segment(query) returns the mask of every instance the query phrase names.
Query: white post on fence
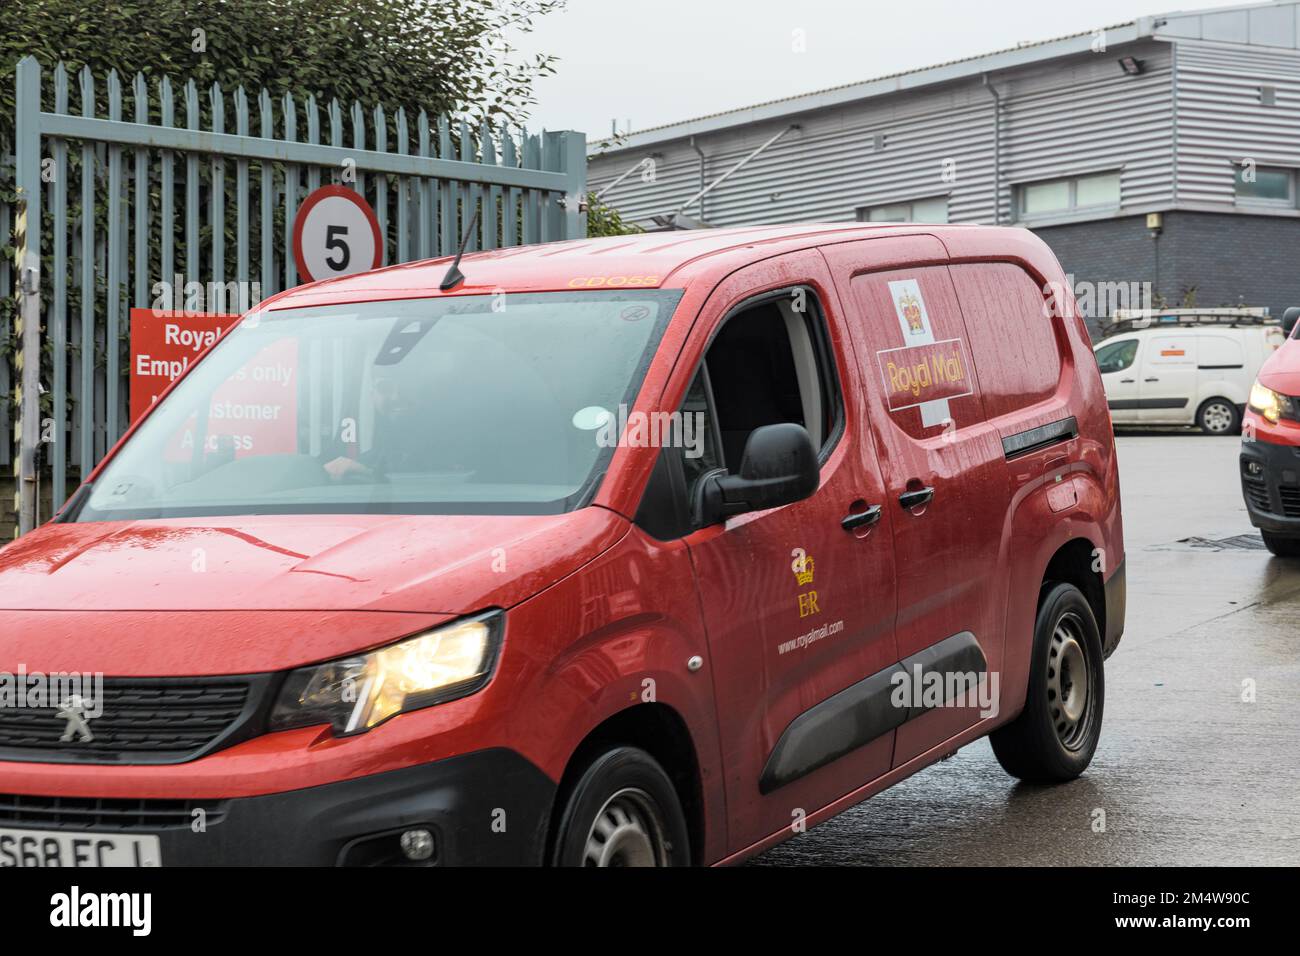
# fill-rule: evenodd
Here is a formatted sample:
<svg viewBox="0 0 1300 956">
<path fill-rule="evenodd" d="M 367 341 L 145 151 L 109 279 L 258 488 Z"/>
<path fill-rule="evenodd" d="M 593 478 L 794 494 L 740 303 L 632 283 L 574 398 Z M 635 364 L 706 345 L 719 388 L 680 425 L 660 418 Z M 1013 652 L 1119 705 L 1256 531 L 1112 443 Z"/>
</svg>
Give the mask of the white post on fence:
<svg viewBox="0 0 1300 956">
<path fill-rule="evenodd" d="M 15 399 L 20 409 L 19 452 L 15 465 L 19 535 L 34 529 L 37 521 L 38 467 L 37 451 L 40 439 L 40 402 L 41 310 L 40 287 L 41 189 L 40 148 L 41 77 L 39 63 L 30 55 L 19 62 L 16 73 L 16 175 L 18 195 L 18 212 L 16 230 L 19 271 L 19 321 L 21 333 L 21 350 L 15 358 L 18 380 Z"/>
<path fill-rule="evenodd" d="M 564 198 L 563 215 L 565 224 L 564 239 L 586 239 L 587 231 L 586 139 L 582 132 L 565 131 L 559 134 L 559 144 L 561 167 L 568 180 Z"/>
</svg>

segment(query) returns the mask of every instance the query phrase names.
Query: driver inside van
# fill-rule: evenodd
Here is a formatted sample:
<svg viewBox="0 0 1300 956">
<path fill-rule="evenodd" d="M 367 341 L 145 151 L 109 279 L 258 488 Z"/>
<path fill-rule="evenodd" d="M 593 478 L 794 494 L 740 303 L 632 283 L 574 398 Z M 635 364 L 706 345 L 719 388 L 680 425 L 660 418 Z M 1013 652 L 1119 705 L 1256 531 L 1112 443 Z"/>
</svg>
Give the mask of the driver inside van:
<svg viewBox="0 0 1300 956">
<path fill-rule="evenodd" d="M 332 480 L 374 480 L 393 470 L 400 470 L 409 453 L 410 443 L 403 441 L 402 434 L 412 426 L 410 414 L 397 383 L 390 379 L 376 378 L 371 389 L 372 414 L 371 439 L 366 449 L 338 456 L 322 465 L 326 473 Z M 357 443 L 351 443 L 353 449 Z"/>
</svg>

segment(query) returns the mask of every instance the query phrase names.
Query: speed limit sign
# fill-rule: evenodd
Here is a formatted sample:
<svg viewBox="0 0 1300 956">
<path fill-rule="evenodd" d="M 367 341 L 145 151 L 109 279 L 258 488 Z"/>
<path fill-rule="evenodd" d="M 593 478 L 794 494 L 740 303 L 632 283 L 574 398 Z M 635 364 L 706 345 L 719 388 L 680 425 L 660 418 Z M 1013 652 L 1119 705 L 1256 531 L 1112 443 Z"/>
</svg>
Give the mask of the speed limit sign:
<svg viewBox="0 0 1300 956">
<path fill-rule="evenodd" d="M 358 192 L 340 185 L 326 185 L 310 193 L 299 208 L 294 227 L 293 246 L 298 272 L 305 282 L 355 274 L 379 267 L 382 263 L 382 240 L 377 219 L 372 208 Z"/>
</svg>

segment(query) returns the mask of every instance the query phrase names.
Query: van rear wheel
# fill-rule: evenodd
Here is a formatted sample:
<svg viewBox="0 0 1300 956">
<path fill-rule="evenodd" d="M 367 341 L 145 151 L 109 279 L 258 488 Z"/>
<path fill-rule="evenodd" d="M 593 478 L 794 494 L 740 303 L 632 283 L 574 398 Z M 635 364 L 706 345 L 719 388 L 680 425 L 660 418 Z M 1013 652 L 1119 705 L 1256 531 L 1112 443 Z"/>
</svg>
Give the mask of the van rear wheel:
<svg viewBox="0 0 1300 956">
<path fill-rule="evenodd" d="M 619 746 L 598 755 L 563 794 L 564 804 L 556 832 L 552 861 L 555 866 L 600 867 L 690 866 L 689 840 L 684 814 L 673 784 L 658 762 L 642 749 Z"/>
<path fill-rule="evenodd" d="M 1008 773 L 1027 782 L 1050 783 L 1067 781 L 1078 777 L 1090 763 L 1099 740 L 1104 704 L 1104 681 L 1102 644 L 1098 627 L 1088 601 L 1076 586 L 1065 583 L 1050 583 L 1042 588 L 1036 622 L 1026 703 L 1020 716 L 989 736 L 997 760 Z"/>
<path fill-rule="evenodd" d="M 1204 433 L 1214 435 L 1228 435 L 1235 434 L 1241 426 L 1241 416 L 1235 404 L 1225 399 L 1213 398 L 1203 403 L 1197 413 L 1197 424 Z"/>
</svg>

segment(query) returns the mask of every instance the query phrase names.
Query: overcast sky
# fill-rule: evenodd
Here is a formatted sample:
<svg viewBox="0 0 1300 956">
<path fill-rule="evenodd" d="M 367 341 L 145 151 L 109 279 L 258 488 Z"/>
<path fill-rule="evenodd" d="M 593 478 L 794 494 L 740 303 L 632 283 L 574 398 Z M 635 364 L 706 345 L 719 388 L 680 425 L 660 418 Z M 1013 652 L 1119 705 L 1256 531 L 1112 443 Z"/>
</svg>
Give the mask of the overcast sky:
<svg viewBox="0 0 1300 956">
<path fill-rule="evenodd" d="M 517 43 L 524 52 L 548 52 L 559 56 L 558 73 L 537 82 L 538 101 L 529 128 L 580 129 L 592 139 L 609 135 L 612 118 L 639 129 L 1009 47 L 1021 41 L 1036 41 L 1130 21 L 1137 16 L 1240 5 L 1250 0 L 992 0 L 569 0 L 568 9 L 538 21 L 537 29 Z M 794 50 L 800 36 L 806 52 Z"/>
</svg>

